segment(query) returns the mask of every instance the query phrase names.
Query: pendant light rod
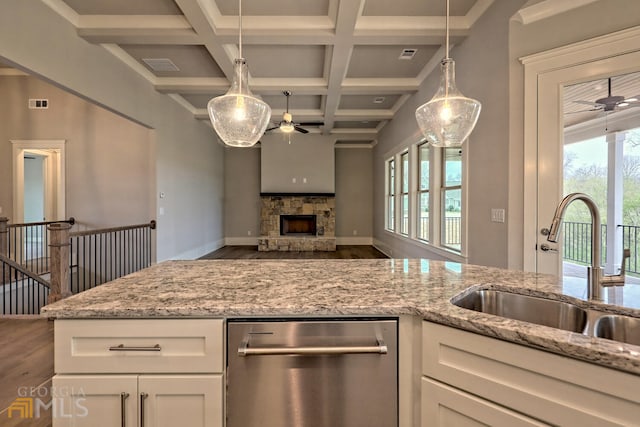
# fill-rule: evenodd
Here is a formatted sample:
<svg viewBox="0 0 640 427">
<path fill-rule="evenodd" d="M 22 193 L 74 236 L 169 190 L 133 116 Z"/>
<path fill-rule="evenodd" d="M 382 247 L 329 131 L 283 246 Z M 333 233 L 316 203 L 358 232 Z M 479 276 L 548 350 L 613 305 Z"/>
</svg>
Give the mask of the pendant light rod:
<svg viewBox="0 0 640 427">
<path fill-rule="evenodd" d="M 447 0 L 446 3 L 446 12 L 445 29 L 445 33 L 446 37 L 445 44 L 446 48 L 445 59 L 450 59 L 449 56 L 449 15 L 450 11 L 449 6 L 449 0 Z"/>
<path fill-rule="evenodd" d="M 239 57 L 243 59 L 242 52 L 242 0 L 239 0 Z"/>
</svg>

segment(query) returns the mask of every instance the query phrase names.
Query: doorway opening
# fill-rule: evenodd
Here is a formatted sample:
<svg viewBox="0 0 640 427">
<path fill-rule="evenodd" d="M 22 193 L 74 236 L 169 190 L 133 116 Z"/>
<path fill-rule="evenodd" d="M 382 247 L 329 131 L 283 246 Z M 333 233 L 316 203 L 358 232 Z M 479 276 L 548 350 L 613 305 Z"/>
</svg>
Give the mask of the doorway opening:
<svg viewBox="0 0 640 427">
<path fill-rule="evenodd" d="M 16 223 L 65 220 L 65 140 L 12 140 L 13 168 L 13 214 L 11 220 Z"/>
</svg>

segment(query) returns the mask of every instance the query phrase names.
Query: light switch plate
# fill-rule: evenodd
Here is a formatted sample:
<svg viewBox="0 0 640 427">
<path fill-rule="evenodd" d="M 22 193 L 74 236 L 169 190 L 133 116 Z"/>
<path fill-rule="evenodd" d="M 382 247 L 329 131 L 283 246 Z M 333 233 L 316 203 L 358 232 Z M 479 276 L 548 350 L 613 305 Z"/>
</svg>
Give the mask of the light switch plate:
<svg viewBox="0 0 640 427">
<path fill-rule="evenodd" d="M 504 223 L 505 221 L 505 210 L 503 209 L 491 209 L 491 221 L 493 222 Z"/>
</svg>

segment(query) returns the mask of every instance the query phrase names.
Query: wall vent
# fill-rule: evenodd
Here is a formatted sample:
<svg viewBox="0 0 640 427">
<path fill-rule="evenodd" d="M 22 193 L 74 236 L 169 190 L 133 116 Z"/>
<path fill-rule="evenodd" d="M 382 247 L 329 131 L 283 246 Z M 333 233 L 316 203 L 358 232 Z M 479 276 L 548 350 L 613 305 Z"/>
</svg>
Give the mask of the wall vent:
<svg viewBox="0 0 640 427">
<path fill-rule="evenodd" d="M 28 108 L 31 109 L 48 109 L 49 103 L 48 99 L 29 99 L 28 102 Z"/>
<path fill-rule="evenodd" d="M 412 60 L 415 55 L 417 51 L 417 49 L 413 48 L 406 48 L 408 49 L 403 49 L 400 56 L 399 57 L 400 60 Z"/>
<path fill-rule="evenodd" d="M 180 70 L 170 59 L 166 58 L 143 58 L 142 61 L 150 68 L 154 71 L 165 72 L 175 72 Z"/>
</svg>

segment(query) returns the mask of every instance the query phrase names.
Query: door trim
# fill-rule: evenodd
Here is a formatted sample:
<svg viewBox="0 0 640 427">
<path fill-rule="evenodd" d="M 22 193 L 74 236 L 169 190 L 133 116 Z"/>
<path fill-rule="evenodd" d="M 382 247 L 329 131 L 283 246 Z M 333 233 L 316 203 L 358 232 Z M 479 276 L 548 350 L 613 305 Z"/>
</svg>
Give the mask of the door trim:
<svg viewBox="0 0 640 427">
<path fill-rule="evenodd" d="M 66 172 L 65 165 L 65 150 L 66 140 L 9 140 L 12 144 L 13 182 L 13 214 L 12 223 L 20 223 L 24 222 L 24 162 L 23 160 L 25 151 L 32 151 L 49 152 L 54 151 L 58 154 L 56 168 L 51 167 L 52 156 L 47 156 L 46 164 L 47 174 L 44 181 L 47 181 L 47 188 L 46 192 L 50 193 L 52 184 L 51 175 L 53 170 L 57 169 L 57 178 L 55 181 L 56 198 L 55 202 L 56 210 L 53 214 L 55 219 L 65 219 L 66 215 L 66 210 L 65 203 L 66 199 L 65 190 L 66 186 L 65 181 Z M 45 212 L 49 209 L 46 205 Z"/>
<path fill-rule="evenodd" d="M 537 214 L 538 196 L 538 141 L 539 123 L 538 116 L 541 98 L 545 98 L 539 83 L 544 79 L 545 75 L 572 67 L 596 62 L 638 51 L 640 44 L 640 26 L 639 26 L 539 53 L 520 58 L 524 68 L 524 194 L 536 195 L 533 197 L 524 197 L 523 208 L 523 270 L 528 271 L 537 271 L 537 257 L 536 244 L 538 236 L 538 229 L 542 226 Z M 553 81 L 559 87 L 564 81 Z M 604 70 L 595 70 L 592 72 L 609 73 Z M 557 103 L 560 110 L 561 99 L 557 98 Z M 555 134 L 561 135 L 561 132 L 548 132 Z"/>
</svg>

